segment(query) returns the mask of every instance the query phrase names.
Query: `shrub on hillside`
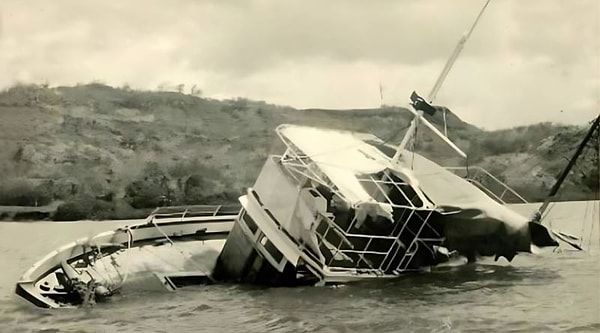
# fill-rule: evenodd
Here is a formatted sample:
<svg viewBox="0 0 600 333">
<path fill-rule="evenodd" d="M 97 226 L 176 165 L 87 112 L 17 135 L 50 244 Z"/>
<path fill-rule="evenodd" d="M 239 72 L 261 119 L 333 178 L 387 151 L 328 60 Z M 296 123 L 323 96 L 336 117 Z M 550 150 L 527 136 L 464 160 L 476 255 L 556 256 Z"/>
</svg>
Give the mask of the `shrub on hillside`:
<svg viewBox="0 0 600 333">
<path fill-rule="evenodd" d="M 118 220 L 127 219 L 139 219 L 146 218 L 156 207 L 149 208 L 135 209 L 124 200 L 122 199 L 118 199 L 113 202 L 114 206 L 114 209 L 111 215 L 106 218 L 109 219 L 120 219 Z"/>
<path fill-rule="evenodd" d="M 528 151 L 539 146 L 540 141 L 552 135 L 556 135 L 560 140 L 562 145 L 570 146 L 568 141 L 576 138 L 570 133 L 578 129 L 574 127 L 554 125 L 550 123 L 535 124 L 537 125 L 524 126 L 490 132 L 483 132 L 481 140 L 473 140 L 476 144 L 480 146 L 487 156 L 511 153 L 519 153 Z M 559 138 L 566 133 L 565 138 Z"/>
<path fill-rule="evenodd" d="M 60 104 L 62 101 L 61 97 L 52 89 L 48 88 L 47 86 L 31 85 L 27 85 L 19 84 L 8 89 L 0 93 L 0 105 L 17 107 L 41 105 L 41 104 L 56 105 Z"/>
<path fill-rule="evenodd" d="M 26 180 L 22 179 L 16 179 L 0 184 L 0 205 L 11 206 L 42 206 L 51 202 L 53 197 L 51 189 L 43 184 L 37 186 Z"/>
<path fill-rule="evenodd" d="M 131 183 L 126 187 L 125 192 L 126 192 L 125 197 L 126 201 L 134 208 L 152 208 L 171 204 L 170 203 L 170 198 L 171 196 L 168 187 L 156 182 L 145 180 L 139 180 Z"/>
<path fill-rule="evenodd" d="M 104 219 L 112 215 L 114 209 L 113 204 L 87 196 L 69 201 L 59 205 L 52 219 L 60 221 L 71 221 L 87 219 Z"/>
<path fill-rule="evenodd" d="M 124 108 L 133 109 L 144 110 L 152 107 L 152 101 L 145 95 L 148 95 L 143 93 L 137 92 L 133 92 L 128 94 L 121 100 L 116 102 L 117 105 Z"/>
<path fill-rule="evenodd" d="M 153 182 L 138 180 L 128 185 L 125 189 L 125 198 L 130 205 L 134 208 L 150 208 L 169 205 L 169 189 Z"/>
<path fill-rule="evenodd" d="M 151 162 L 146 165 L 143 172 L 142 178 L 133 182 L 126 186 L 125 191 L 125 199 L 133 208 L 151 208 L 170 204 L 172 195 L 168 185 L 169 179 L 160 166 L 156 162 Z"/>
<path fill-rule="evenodd" d="M 214 191 L 214 186 L 211 182 L 207 181 L 203 175 L 197 174 L 193 174 L 185 180 L 184 191 L 184 196 L 183 201 L 187 204 L 206 204 L 206 199 L 210 193 Z"/>
<path fill-rule="evenodd" d="M 234 204 L 238 204 L 238 199 L 241 194 L 237 192 L 231 190 L 227 190 L 216 194 L 213 194 L 203 198 L 201 204 L 218 205 Z"/>
<path fill-rule="evenodd" d="M 598 170 L 592 170 L 596 172 L 591 172 L 591 173 L 583 176 L 582 174 L 581 178 L 581 181 L 583 185 L 587 187 L 592 193 L 596 193 L 597 198 L 600 193 L 600 176 L 598 172 Z"/>
<path fill-rule="evenodd" d="M 221 107 L 221 111 L 230 113 L 235 112 L 243 112 L 248 110 L 249 108 L 249 100 L 245 98 L 240 97 L 236 97 L 238 98 L 227 100 L 226 100 L 224 105 Z"/>
<path fill-rule="evenodd" d="M 168 167 L 168 174 L 173 178 L 182 178 L 187 177 L 195 173 L 200 172 L 207 167 L 200 162 L 197 158 L 190 160 L 184 160 L 174 163 Z"/>
</svg>

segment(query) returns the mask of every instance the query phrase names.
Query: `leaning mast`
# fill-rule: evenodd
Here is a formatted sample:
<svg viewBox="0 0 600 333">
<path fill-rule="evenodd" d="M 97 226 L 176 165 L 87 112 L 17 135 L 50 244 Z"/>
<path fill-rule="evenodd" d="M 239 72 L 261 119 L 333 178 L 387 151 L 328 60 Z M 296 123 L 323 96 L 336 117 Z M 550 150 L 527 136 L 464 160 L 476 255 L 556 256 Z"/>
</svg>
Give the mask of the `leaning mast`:
<svg viewBox="0 0 600 333">
<path fill-rule="evenodd" d="M 558 177 L 557 180 L 551 189 L 550 192 L 538 210 L 534 215 L 531 222 L 541 223 L 542 216 L 548 207 L 550 203 L 557 193 L 560 187 L 564 181 L 591 138 L 593 134 L 598 128 L 600 125 L 600 114 L 595 120 L 584 138 L 573 155 L 568 164 Z"/>
<path fill-rule="evenodd" d="M 445 119 L 446 115 L 446 111 L 444 111 L 444 132 L 443 134 L 422 116 L 429 110 L 436 110 L 428 103 L 432 103 L 451 69 L 461 52 L 468 39 L 471 35 L 491 0 L 487 0 L 469 30 L 462 36 L 439 76 L 427 97 L 427 102 L 415 93 L 411 97 L 412 102 L 411 105 L 415 110 L 415 116 L 412 121 L 409 128 L 405 134 L 392 160 L 397 161 L 415 133 L 418 123 L 422 122 L 465 159 L 467 157 L 465 153 L 447 138 L 447 132 Z"/>
</svg>

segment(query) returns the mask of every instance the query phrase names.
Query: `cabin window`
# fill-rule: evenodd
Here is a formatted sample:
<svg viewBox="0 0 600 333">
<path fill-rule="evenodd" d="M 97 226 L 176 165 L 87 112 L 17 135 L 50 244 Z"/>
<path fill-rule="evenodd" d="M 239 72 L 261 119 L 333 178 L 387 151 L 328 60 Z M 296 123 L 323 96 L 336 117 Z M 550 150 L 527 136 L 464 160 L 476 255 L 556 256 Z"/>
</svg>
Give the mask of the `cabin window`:
<svg viewBox="0 0 600 333">
<path fill-rule="evenodd" d="M 318 198 L 322 197 L 320 193 L 314 188 L 311 188 L 309 191 L 309 192 L 314 198 Z"/>
<path fill-rule="evenodd" d="M 247 214 L 245 210 L 244 212 L 243 210 L 241 218 L 253 234 L 256 234 L 256 232 L 258 229 L 257 225 L 250 215 Z"/>
<path fill-rule="evenodd" d="M 423 203 L 421 199 L 413 188 L 407 183 L 398 176 L 392 173 L 389 173 L 385 176 L 396 185 L 391 191 L 390 196 L 393 197 L 399 201 L 404 203 L 405 202 L 416 207 L 422 207 Z"/>
<path fill-rule="evenodd" d="M 260 241 L 260 243 L 265 249 L 275 262 L 280 263 L 283 258 L 283 255 L 274 245 L 266 236 L 263 236 Z"/>
<path fill-rule="evenodd" d="M 362 186 L 365 191 L 374 199 L 378 202 L 387 203 L 387 194 L 390 192 L 389 185 L 382 181 L 378 181 L 375 179 L 381 179 L 381 175 L 379 174 L 373 177 L 369 176 L 359 179 Z"/>
<path fill-rule="evenodd" d="M 372 198 L 379 202 L 400 206 L 419 207 L 423 207 L 423 202 L 412 186 L 407 183 L 397 175 L 391 172 L 381 172 L 375 175 L 370 175 L 359 179 L 363 187 Z"/>
</svg>

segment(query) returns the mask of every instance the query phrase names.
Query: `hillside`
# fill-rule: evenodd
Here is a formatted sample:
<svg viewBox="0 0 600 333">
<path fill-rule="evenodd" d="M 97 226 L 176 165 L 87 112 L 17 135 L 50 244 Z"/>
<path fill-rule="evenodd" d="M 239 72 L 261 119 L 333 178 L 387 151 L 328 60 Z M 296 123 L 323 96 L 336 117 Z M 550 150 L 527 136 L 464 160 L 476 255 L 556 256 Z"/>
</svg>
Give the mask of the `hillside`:
<svg viewBox="0 0 600 333">
<path fill-rule="evenodd" d="M 0 218 L 108 219 L 144 216 L 152 208 L 161 205 L 234 202 L 246 187 L 251 185 L 268 154 L 281 152 L 282 148 L 275 136 L 274 129 L 278 124 L 291 123 L 370 132 L 392 143 L 398 143 L 412 115 L 405 109 L 390 107 L 368 110 L 300 110 L 240 98 L 220 101 L 175 92 L 153 92 L 114 88 L 99 84 L 71 87 L 17 86 L 0 93 L 0 162 L 0 206 L 43 206 L 53 203 L 58 209 L 24 209 L 18 214 L 14 208 L 0 210 Z M 469 164 L 483 166 L 520 191 L 530 200 L 538 200 L 544 197 L 556 176 L 585 133 L 585 128 L 545 124 L 487 133 L 463 121 L 448 111 L 448 130 L 450 138 L 470 154 Z M 561 199 L 587 199 L 598 195 L 598 159 L 589 153 L 561 192 Z M 419 132 L 417 151 L 445 165 L 464 163 L 425 128 Z M 442 124 L 439 111 L 430 121 Z"/>
</svg>

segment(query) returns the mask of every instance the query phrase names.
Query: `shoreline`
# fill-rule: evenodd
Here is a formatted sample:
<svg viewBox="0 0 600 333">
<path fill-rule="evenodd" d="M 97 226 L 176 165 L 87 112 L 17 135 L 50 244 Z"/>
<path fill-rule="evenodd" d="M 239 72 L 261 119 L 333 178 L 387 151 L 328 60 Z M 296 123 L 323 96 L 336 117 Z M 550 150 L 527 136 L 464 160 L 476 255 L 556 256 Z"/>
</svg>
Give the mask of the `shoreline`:
<svg viewBox="0 0 600 333">
<path fill-rule="evenodd" d="M 5 223 L 58 223 L 62 224 L 75 223 L 138 223 L 144 221 L 147 215 L 139 218 L 121 219 L 95 220 L 90 219 L 74 220 L 47 220 L 43 219 L 19 220 L 0 220 L 0 224 Z M 533 208 L 543 203 L 541 202 L 530 202 L 528 203 L 510 203 L 506 205 L 514 209 L 515 211 L 523 213 L 525 211 L 529 208 Z M 590 200 L 569 200 L 552 202 L 551 204 L 564 204 L 568 203 L 572 204 L 583 203 L 592 203 L 600 207 L 600 200 L 596 199 Z M 15 207 L 24 208 L 21 206 L 0 206 L 0 213 L 5 212 L 8 207 Z M 33 208 L 44 208 L 42 207 L 30 207 Z"/>
</svg>

